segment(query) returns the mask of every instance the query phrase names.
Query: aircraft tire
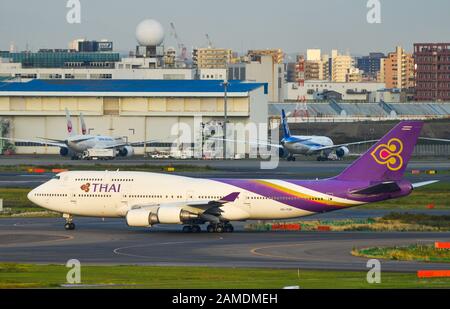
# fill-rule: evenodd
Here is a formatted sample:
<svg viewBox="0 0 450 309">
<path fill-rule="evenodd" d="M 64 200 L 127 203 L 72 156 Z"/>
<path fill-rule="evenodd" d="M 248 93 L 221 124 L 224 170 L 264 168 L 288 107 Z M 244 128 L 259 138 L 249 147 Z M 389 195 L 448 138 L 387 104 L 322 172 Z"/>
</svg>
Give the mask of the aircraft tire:
<svg viewBox="0 0 450 309">
<path fill-rule="evenodd" d="M 75 228 L 75 224 L 73 223 L 66 223 L 64 226 L 65 230 L 74 230 Z"/>
</svg>

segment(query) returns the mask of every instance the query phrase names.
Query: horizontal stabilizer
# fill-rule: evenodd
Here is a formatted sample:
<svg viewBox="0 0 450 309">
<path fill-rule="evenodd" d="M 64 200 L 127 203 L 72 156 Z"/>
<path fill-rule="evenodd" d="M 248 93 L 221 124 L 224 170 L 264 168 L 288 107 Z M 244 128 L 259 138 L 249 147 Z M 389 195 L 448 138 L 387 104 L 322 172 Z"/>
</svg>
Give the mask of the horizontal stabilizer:
<svg viewBox="0 0 450 309">
<path fill-rule="evenodd" d="M 396 182 L 385 182 L 381 183 L 364 188 L 351 191 L 351 194 L 360 195 L 370 195 L 387 193 L 391 193 L 400 191 L 401 189 Z"/>
<path fill-rule="evenodd" d="M 428 181 L 416 183 L 412 184 L 413 188 L 414 189 L 425 186 L 438 182 L 440 181 L 438 180 L 431 180 L 433 181 Z"/>
</svg>

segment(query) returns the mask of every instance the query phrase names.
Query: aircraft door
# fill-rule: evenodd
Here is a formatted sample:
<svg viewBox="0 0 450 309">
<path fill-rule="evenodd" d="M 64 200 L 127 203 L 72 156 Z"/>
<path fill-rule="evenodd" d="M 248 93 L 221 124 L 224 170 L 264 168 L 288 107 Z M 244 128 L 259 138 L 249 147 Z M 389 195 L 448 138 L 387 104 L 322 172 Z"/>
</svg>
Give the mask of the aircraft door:
<svg viewBox="0 0 450 309">
<path fill-rule="evenodd" d="M 242 200 L 241 202 L 245 210 L 249 211 L 251 210 L 251 206 L 250 197 L 248 193 L 246 192 L 244 192 L 240 195 L 242 196 Z"/>
<path fill-rule="evenodd" d="M 195 192 L 191 190 L 190 190 L 186 192 L 186 201 L 189 202 L 194 200 L 195 198 Z"/>
</svg>

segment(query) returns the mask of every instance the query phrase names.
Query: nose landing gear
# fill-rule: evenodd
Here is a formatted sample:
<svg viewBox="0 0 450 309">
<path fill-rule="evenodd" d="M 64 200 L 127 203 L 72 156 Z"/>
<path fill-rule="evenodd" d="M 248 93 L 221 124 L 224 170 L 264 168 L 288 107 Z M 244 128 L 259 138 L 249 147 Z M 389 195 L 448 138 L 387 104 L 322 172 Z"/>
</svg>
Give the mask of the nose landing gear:
<svg viewBox="0 0 450 309">
<path fill-rule="evenodd" d="M 64 226 L 65 230 L 75 230 L 75 224 L 73 222 L 73 216 L 71 215 L 65 214 L 64 213 L 63 218 L 65 218 L 66 222 Z"/>
</svg>

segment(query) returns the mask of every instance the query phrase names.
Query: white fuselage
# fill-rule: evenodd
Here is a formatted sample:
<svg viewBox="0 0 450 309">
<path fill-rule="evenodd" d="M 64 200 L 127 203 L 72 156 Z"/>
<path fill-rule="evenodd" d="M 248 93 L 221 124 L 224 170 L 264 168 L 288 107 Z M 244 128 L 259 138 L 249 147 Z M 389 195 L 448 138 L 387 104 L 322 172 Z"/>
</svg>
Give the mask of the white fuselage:
<svg viewBox="0 0 450 309">
<path fill-rule="evenodd" d="M 288 138 L 283 139 L 281 143 L 286 150 L 290 153 L 293 154 L 308 155 L 317 154 L 315 149 L 323 147 L 333 146 L 333 141 L 329 137 L 323 136 L 291 136 Z"/>
<path fill-rule="evenodd" d="M 79 172 L 65 172 L 58 175 L 53 179 L 31 191 L 28 196 L 31 201 L 40 206 L 50 210 L 65 214 L 96 217 L 125 217 L 130 210 L 140 206 L 175 205 L 185 206 L 189 201 L 211 201 L 218 200 L 234 192 L 239 192 L 238 199 L 224 205 L 220 208 L 222 218 L 231 221 L 253 219 L 283 219 L 294 218 L 313 214 L 313 212 L 290 206 L 283 202 L 270 199 L 230 184 L 225 183 L 212 179 L 199 179 L 172 175 L 140 172 L 113 172 L 81 171 Z M 299 187 L 295 190 L 308 190 L 305 188 Z M 326 197 L 322 193 L 318 196 Z"/>
<path fill-rule="evenodd" d="M 89 149 L 95 149 L 93 148 L 99 149 L 108 148 L 123 142 L 123 138 L 113 138 L 113 137 L 97 135 L 98 136 L 90 135 L 75 135 L 77 136 L 72 136 L 67 139 L 67 144 L 70 150 L 76 153 L 81 153 Z M 82 140 L 78 142 L 77 140 Z"/>
</svg>

